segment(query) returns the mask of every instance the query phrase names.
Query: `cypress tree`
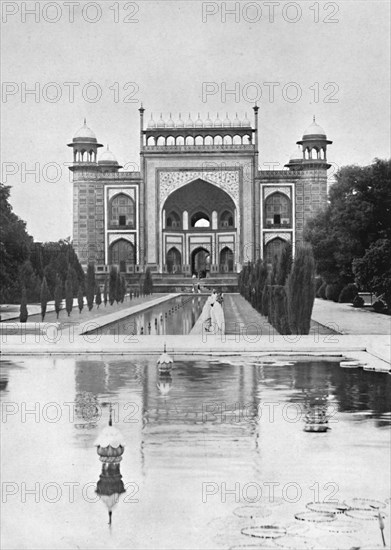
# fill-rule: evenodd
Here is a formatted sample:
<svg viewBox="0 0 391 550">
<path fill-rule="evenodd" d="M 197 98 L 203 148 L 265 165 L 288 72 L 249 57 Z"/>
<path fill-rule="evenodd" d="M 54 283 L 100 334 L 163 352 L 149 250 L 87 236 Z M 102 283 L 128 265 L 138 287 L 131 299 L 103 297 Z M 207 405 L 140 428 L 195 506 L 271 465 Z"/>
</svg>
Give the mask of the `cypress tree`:
<svg viewBox="0 0 391 550">
<path fill-rule="evenodd" d="M 107 277 L 105 278 L 103 294 L 103 299 L 105 307 L 107 306 L 108 296 L 108 282 Z"/>
<path fill-rule="evenodd" d="M 20 311 L 19 320 L 22 323 L 26 323 L 26 322 L 28 318 L 27 299 L 27 294 L 26 289 L 23 285 L 21 297 Z"/>
<path fill-rule="evenodd" d="M 87 280 L 86 293 L 87 303 L 89 311 L 91 311 L 92 310 L 94 301 L 96 284 L 95 279 L 95 270 L 93 262 L 88 264 L 87 273 Z"/>
<path fill-rule="evenodd" d="M 109 300 L 111 306 L 115 302 L 116 290 L 117 272 L 116 267 L 112 266 L 110 271 L 109 282 Z"/>
<path fill-rule="evenodd" d="M 79 313 L 81 314 L 82 311 L 84 306 L 84 301 L 83 290 L 82 285 L 79 285 L 78 292 L 78 296 L 77 294 L 78 299 L 78 303 Z"/>
<path fill-rule="evenodd" d="M 41 311 L 41 315 L 42 321 L 43 323 L 46 314 L 47 304 L 47 303 L 49 299 L 49 291 L 45 275 L 42 280 L 40 293 Z"/>
<path fill-rule="evenodd" d="M 121 276 L 119 272 L 117 272 L 116 275 L 115 295 L 115 300 L 117 303 L 118 304 L 120 302 L 121 298 Z"/>
<path fill-rule="evenodd" d="M 257 279 L 255 288 L 256 292 L 255 303 L 255 307 L 260 313 L 262 310 L 262 296 L 263 292 L 267 279 L 268 275 L 268 271 L 267 264 L 262 260 L 258 260 Z"/>
<path fill-rule="evenodd" d="M 42 284 L 39 274 L 36 278 L 35 286 L 33 296 L 33 302 L 39 302 L 40 298 L 41 284 Z"/>
<path fill-rule="evenodd" d="M 69 317 L 71 313 L 73 308 L 73 287 L 71 274 L 70 274 L 68 270 L 68 275 L 65 282 L 65 292 L 66 310 L 68 314 Z"/>
<path fill-rule="evenodd" d="M 56 281 L 54 293 L 55 309 L 57 317 L 57 320 L 59 317 L 59 313 L 60 313 L 63 295 L 62 282 L 61 277 L 57 273 L 56 280 Z"/>
<path fill-rule="evenodd" d="M 152 293 L 153 288 L 153 284 L 151 271 L 149 267 L 146 269 L 145 276 L 143 282 L 143 293 L 144 295 L 148 295 Z"/>
<path fill-rule="evenodd" d="M 270 287 L 271 289 L 270 280 L 270 276 L 268 276 L 268 278 L 264 287 L 262 295 L 262 312 L 261 310 L 262 315 L 268 318 L 269 320 L 270 312 Z"/>
<path fill-rule="evenodd" d="M 297 247 L 291 271 L 288 277 L 287 284 L 288 316 L 290 329 L 293 334 L 309 334 L 310 329 L 311 317 L 315 296 L 315 264 L 312 249 L 308 243 Z"/>
<path fill-rule="evenodd" d="M 280 285 L 276 285 L 272 287 L 273 289 L 273 325 L 276 330 L 282 335 L 291 334 L 289 326 L 288 316 L 287 301 L 286 291 L 284 287 Z"/>
<path fill-rule="evenodd" d="M 125 298 L 126 292 L 126 283 L 124 277 L 121 276 L 121 303 L 123 303 Z"/>
<path fill-rule="evenodd" d="M 97 284 L 96 293 L 96 295 L 95 302 L 99 310 L 99 307 L 102 302 L 102 300 L 100 286 L 101 285 Z"/>
<path fill-rule="evenodd" d="M 275 282 L 276 285 L 284 286 L 286 282 L 292 266 L 292 246 L 290 242 L 286 242 L 280 249 L 277 256 L 277 260 Z"/>
</svg>

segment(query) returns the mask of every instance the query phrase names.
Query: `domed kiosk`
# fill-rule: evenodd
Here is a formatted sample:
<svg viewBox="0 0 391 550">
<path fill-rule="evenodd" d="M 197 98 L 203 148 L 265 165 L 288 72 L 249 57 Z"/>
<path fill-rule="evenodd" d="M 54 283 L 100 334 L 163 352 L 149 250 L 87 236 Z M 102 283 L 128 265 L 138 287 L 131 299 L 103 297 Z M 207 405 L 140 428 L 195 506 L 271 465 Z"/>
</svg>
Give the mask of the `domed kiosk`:
<svg viewBox="0 0 391 550">
<path fill-rule="evenodd" d="M 97 162 L 97 149 L 104 146 L 98 142 L 95 134 L 87 125 L 86 119 L 84 119 L 84 124 L 75 134 L 72 141 L 68 146 L 73 148 L 73 163 L 88 163 L 89 165 Z"/>
</svg>

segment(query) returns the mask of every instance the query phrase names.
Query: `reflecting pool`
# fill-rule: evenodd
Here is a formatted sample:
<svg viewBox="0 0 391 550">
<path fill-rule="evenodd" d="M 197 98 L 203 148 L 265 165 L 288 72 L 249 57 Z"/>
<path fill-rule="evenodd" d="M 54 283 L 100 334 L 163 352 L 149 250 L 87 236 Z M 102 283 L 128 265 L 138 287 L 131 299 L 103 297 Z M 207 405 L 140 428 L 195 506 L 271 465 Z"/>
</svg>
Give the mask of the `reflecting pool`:
<svg viewBox="0 0 391 550">
<path fill-rule="evenodd" d="M 182 295 L 163 303 L 124 318 L 117 322 L 106 325 L 99 330 L 100 334 L 134 334 L 155 335 L 172 334 L 183 335 L 189 334 L 200 315 L 207 296 L 203 295 Z"/>
<path fill-rule="evenodd" d="M 335 362 L 324 361 L 288 363 L 287 359 L 199 358 L 176 357 L 171 373 L 158 376 L 155 357 L 104 358 L 98 357 L 15 358 L 1 362 L 2 518 L 2 548 L 132 548 L 136 549 L 223 548 L 297 548 L 334 549 L 383 547 L 377 514 L 382 514 L 385 541 L 389 546 L 391 375 L 341 367 Z M 106 439 L 103 431 L 108 425 L 111 408 L 112 426 L 118 430 L 116 448 L 123 444 L 125 449 L 120 459 L 110 456 L 110 465 L 99 460 L 95 443 Z M 310 433 L 303 431 L 305 416 L 312 407 L 321 405 L 327 412 L 330 430 L 325 433 Z M 113 511 L 110 526 L 108 512 Z"/>
</svg>

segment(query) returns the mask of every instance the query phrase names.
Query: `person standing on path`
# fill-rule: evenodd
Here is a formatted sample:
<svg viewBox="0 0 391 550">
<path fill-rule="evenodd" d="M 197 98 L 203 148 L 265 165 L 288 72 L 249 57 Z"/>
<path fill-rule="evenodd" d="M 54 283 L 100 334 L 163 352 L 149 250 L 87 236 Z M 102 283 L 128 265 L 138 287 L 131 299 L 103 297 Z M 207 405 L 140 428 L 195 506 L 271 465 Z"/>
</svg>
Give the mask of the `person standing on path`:
<svg viewBox="0 0 391 550">
<path fill-rule="evenodd" d="M 217 295 L 216 290 L 213 289 L 212 293 L 207 299 L 202 311 L 201 316 L 204 330 L 208 331 L 210 330 L 212 321 L 211 316 L 211 312 L 214 306 L 216 299 Z"/>
<path fill-rule="evenodd" d="M 216 298 L 211 311 L 211 327 L 215 335 L 216 334 L 221 334 L 221 335 L 225 334 L 225 319 L 223 307 L 223 296 L 221 292 L 216 295 Z"/>
</svg>

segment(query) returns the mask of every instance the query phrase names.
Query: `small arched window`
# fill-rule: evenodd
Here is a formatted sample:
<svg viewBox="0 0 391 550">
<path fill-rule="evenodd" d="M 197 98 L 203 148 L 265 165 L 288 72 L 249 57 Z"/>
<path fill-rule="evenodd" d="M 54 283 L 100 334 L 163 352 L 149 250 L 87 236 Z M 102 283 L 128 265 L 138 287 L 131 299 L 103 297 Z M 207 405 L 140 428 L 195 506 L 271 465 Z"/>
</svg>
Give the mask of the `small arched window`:
<svg viewBox="0 0 391 550">
<path fill-rule="evenodd" d="M 220 219 L 220 227 L 225 228 L 230 228 L 234 227 L 234 219 L 233 214 L 229 211 L 224 211 L 221 216 Z"/>
<path fill-rule="evenodd" d="M 266 227 L 291 227 L 291 201 L 287 195 L 279 192 L 275 192 L 268 196 L 265 202 L 265 223 Z"/>
<path fill-rule="evenodd" d="M 171 211 L 167 217 L 166 222 L 166 227 L 172 229 L 179 229 L 181 226 L 181 220 L 179 215 L 174 211 Z"/>
<path fill-rule="evenodd" d="M 191 227 L 195 227 L 199 228 L 206 227 L 210 227 L 210 219 L 208 215 L 206 213 L 202 212 L 198 212 L 194 214 L 193 214 L 191 218 Z"/>
<path fill-rule="evenodd" d="M 133 229 L 135 226 L 135 204 L 133 200 L 128 196 L 122 193 L 117 195 L 110 201 L 109 212 L 109 225 L 113 227 L 124 228 L 128 228 Z"/>
</svg>

